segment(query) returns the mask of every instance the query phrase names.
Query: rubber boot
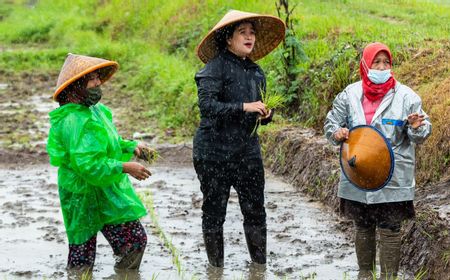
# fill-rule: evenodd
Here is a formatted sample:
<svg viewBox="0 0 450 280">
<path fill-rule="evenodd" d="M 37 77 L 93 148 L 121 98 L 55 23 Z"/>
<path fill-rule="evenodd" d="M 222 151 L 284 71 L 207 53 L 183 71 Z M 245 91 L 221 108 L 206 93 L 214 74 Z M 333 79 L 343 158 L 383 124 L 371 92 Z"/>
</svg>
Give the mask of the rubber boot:
<svg viewBox="0 0 450 280">
<path fill-rule="evenodd" d="M 394 231 L 390 229 L 379 228 L 380 250 L 380 259 L 381 275 L 381 279 L 386 280 L 391 280 L 396 279 L 398 273 L 400 260 L 401 238 L 400 232 Z"/>
<path fill-rule="evenodd" d="M 139 249 L 133 251 L 126 255 L 118 258 L 118 259 L 115 264 L 114 269 L 119 270 L 128 269 L 135 270 L 139 269 L 142 259 L 144 253 L 144 249 Z"/>
<path fill-rule="evenodd" d="M 203 236 L 207 255 L 208 259 L 210 265 L 216 267 L 223 267 L 224 263 L 224 249 L 223 234 L 223 230 L 219 230 L 221 231 L 211 232 L 203 232 Z"/>
<path fill-rule="evenodd" d="M 355 226 L 355 246 L 358 264 L 359 267 L 358 280 L 370 280 L 374 279 L 373 274 L 375 270 L 376 254 L 376 240 L 375 227 L 371 227 L 367 228 Z"/>
<path fill-rule="evenodd" d="M 267 234 L 267 230 L 265 226 L 244 226 L 244 229 L 247 245 L 252 261 L 259 264 L 266 264 L 266 250 Z"/>
</svg>

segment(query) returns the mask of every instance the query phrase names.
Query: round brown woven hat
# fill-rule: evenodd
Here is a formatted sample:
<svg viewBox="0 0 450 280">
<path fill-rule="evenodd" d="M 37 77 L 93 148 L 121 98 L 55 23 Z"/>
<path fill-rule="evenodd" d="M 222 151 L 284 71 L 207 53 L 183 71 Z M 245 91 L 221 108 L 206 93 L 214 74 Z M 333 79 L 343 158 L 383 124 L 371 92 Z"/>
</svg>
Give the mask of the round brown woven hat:
<svg viewBox="0 0 450 280">
<path fill-rule="evenodd" d="M 205 63 L 216 56 L 219 50 L 217 46 L 214 38 L 217 31 L 229 25 L 243 20 L 247 20 L 253 23 L 256 30 L 256 39 L 254 48 L 249 57 L 251 60 L 255 61 L 265 56 L 278 46 L 285 36 L 285 25 L 283 21 L 277 17 L 269 15 L 262 15 L 234 10 L 230 10 L 208 33 L 199 44 L 196 49 L 198 57 Z"/>
<path fill-rule="evenodd" d="M 58 78 L 57 82 L 56 89 L 53 95 L 53 100 L 57 101 L 57 96 L 68 86 L 72 83 L 85 75 L 98 70 L 100 80 L 102 84 L 108 80 L 117 70 L 119 66 L 117 62 L 94 57 L 73 54 L 69 53 L 63 65 Z"/>
<path fill-rule="evenodd" d="M 372 126 L 364 125 L 354 127 L 350 130 L 348 139 L 342 143 L 340 151 L 340 162 L 342 170 L 347 179 L 354 185 L 360 189 L 368 191 L 375 191 L 380 189 L 387 185 L 391 179 L 394 168 L 394 155 L 389 142 L 379 130 Z"/>
</svg>

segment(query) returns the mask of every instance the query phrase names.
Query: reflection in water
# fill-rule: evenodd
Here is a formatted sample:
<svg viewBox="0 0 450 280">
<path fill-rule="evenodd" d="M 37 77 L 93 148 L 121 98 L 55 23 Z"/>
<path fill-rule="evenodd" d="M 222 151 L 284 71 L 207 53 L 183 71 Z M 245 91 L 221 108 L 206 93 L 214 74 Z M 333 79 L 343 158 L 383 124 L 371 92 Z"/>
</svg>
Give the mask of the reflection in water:
<svg viewBox="0 0 450 280">
<path fill-rule="evenodd" d="M 115 270 L 115 273 L 101 279 L 116 280 L 141 280 L 145 279 L 143 278 L 138 270 L 130 270 L 125 269 L 121 270 Z M 93 276 L 92 269 L 82 268 L 84 269 L 68 269 L 67 272 L 67 280 L 89 280 L 93 279 Z"/>
<path fill-rule="evenodd" d="M 224 280 L 224 269 L 219 267 L 215 267 L 208 264 L 207 267 L 206 271 L 207 277 L 208 280 Z"/>
<path fill-rule="evenodd" d="M 144 278 L 138 270 L 128 270 L 124 269 L 126 270 L 115 270 L 116 273 L 102 279 L 115 280 L 124 280 L 122 279 L 131 280 L 143 280 Z M 148 279 L 149 278 L 148 276 L 144 279 Z"/>
<path fill-rule="evenodd" d="M 249 266 L 248 275 L 247 279 L 250 280 L 266 280 L 266 265 L 264 264 L 260 264 L 252 262 Z"/>
<path fill-rule="evenodd" d="M 92 279 L 92 268 L 90 267 L 84 267 L 80 268 L 75 268 L 67 269 L 67 280 L 77 280 L 81 279 L 84 280 Z"/>
</svg>

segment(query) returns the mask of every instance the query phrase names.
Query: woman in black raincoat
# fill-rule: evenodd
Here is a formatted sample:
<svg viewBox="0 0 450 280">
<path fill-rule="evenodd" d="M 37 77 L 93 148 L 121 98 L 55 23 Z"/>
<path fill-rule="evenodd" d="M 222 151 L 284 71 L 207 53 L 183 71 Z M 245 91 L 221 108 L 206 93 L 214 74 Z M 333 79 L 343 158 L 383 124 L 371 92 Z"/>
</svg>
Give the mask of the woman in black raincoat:
<svg viewBox="0 0 450 280">
<path fill-rule="evenodd" d="M 215 267 L 223 267 L 224 260 L 223 237 L 223 227 L 231 185 L 236 190 L 244 220 L 244 232 L 252 261 L 261 264 L 266 264 L 266 215 L 264 205 L 264 171 L 258 137 L 256 133 L 252 133 L 259 117 L 263 125 L 271 121 L 273 112 L 268 112 L 261 100 L 261 91 L 265 91 L 266 81 L 264 73 L 254 61 L 266 55 L 275 48 L 284 37 L 285 25 L 279 18 L 231 10 L 226 14 L 206 36 L 198 46 L 197 53 L 199 57 L 207 65 L 195 75 L 198 91 L 199 105 L 201 117 L 200 125 L 195 135 L 193 156 L 194 166 L 200 182 L 203 195 L 202 216 L 202 230 L 209 263 Z"/>
</svg>

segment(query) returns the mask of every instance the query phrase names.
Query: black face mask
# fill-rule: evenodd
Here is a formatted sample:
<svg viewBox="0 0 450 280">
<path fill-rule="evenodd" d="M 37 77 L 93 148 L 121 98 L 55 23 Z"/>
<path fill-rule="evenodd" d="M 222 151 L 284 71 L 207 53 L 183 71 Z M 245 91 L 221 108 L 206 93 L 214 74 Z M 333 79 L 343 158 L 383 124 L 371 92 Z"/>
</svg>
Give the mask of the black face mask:
<svg viewBox="0 0 450 280">
<path fill-rule="evenodd" d="M 88 107 L 92 106 L 98 103 L 100 100 L 102 96 L 102 91 L 100 87 L 93 87 L 95 88 L 90 88 L 86 89 L 86 96 L 82 102 L 82 104 Z"/>
</svg>

